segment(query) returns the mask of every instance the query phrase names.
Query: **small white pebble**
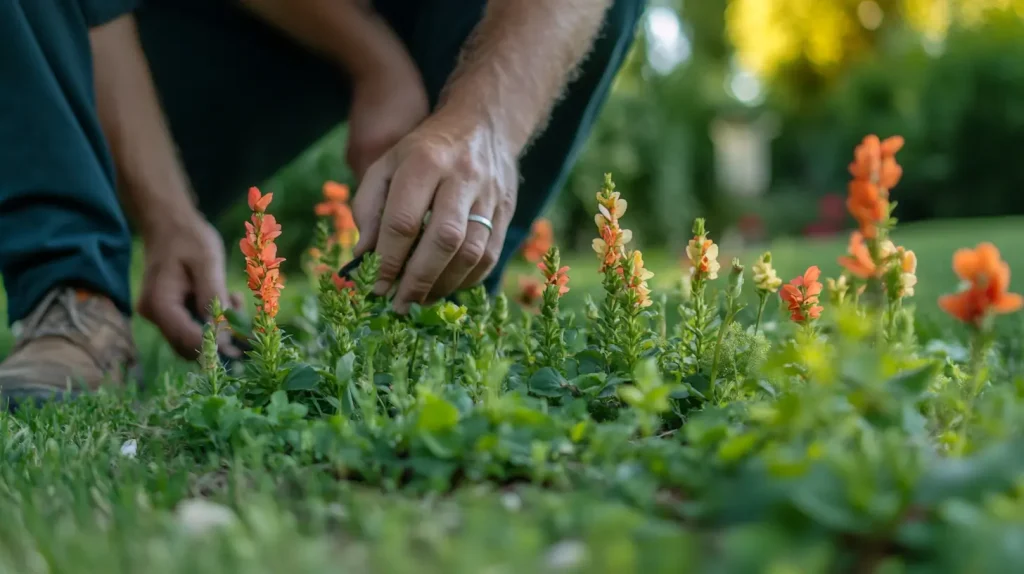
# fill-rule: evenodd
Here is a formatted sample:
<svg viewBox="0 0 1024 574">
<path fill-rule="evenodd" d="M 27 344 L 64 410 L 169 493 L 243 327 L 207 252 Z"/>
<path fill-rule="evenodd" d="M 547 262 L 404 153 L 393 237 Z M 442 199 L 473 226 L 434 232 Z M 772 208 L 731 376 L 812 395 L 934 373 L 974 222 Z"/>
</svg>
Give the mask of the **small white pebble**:
<svg viewBox="0 0 1024 574">
<path fill-rule="evenodd" d="M 522 500 L 520 496 L 514 492 L 504 492 L 501 497 L 501 502 L 505 509 L 511 512 L 516 512 L 520 510 L 522 506 Z"/>
<path fill-rule="evenodd" d="M 545 563 L 548 568 L 555 570 L 565 570 L 577 567 L 583 563 L 587 555 L 587 549 L 583 542 L 572 540 L 566 540 L 556 544 L 549 549 L 545 557 Z"/>
<path fill-rule="evenodd" d="M 138 448 L 138 444 L 136 439 L 129 439 L 122 444 L 120 448 L 120 453 L 124 456 L 131 458 L 135 458 L 137 454 Z"/>
<path fill-rule="evenodd" d="M 179 523 L 187 530 L 193 533 L 199 534 L 207 532 L 215 528 L 227 526 L 236 522 L 236 517 L 233 511 L 228 507 L 202 499 L 190 499 L 181 502 L 178 506 L 176 512 Z"/>
</svg>

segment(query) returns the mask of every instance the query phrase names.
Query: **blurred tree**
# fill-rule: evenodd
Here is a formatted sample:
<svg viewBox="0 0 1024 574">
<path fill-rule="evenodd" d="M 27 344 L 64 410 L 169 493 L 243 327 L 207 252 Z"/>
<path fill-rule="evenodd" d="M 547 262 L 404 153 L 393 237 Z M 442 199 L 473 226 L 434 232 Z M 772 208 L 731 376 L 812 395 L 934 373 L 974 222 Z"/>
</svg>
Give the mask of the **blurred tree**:
<svg viewBox="0 0 1024 574">
<path fill-rule="evenodd" d="M 742 65 L 763 78 L 790 85 L 798 99 L 836 80 L 852 65 L 875 51 L 884 30 L 899 22 L 899 0 L 731 0 L 726 12 L 727 29 Z"/>
</svg>

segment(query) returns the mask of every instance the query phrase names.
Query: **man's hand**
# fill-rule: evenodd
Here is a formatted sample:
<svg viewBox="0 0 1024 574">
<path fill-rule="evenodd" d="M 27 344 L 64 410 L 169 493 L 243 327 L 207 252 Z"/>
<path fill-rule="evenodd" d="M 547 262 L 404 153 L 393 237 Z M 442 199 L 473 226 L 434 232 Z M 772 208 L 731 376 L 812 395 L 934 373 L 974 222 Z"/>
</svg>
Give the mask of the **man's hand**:
<svg viewBox="0 0 1024 574">
<path fill-rule="evenodd" d="M 216 296 L 225 307 L 233 306 L 226 289 L 224 249 L 220 237 L 214 228 L 199 215 L 149 229 L 144 237 L 145 268 L 141 293 L 138 302 L 139 314 L 157 326 L 174 349 L 183 357 L 194 358 L 202 344 L 203 326 L 195 321 L 191 312 L 198 312 L 200 317 L 207 318 L 210 303 Z M 241 353 L 223 339 L 219 350 L 228 356 L 237 357 Z M 191 295 L 197 307 L 194 311 L 186 307 L 186 301 Z"/>
<path fill-rule="evenodd" d="M 374 291 L 381 295 L 389 290 L 402 272 L 393 307 L 404 313 L 412 302 L 428 302 L 483 280 L 499 257 L 516 202 L 518 157 L 541 127 L 575 67 L 590 48 L 611 0 L 560 0 L 556 2 L 523 2 L 519 0 L 490 0 L 483 19 L 466 46 L 459 66 L 446 83 L 438 110 L 368 169 L 353 201 L 354 214 L 360 233 L 357 255 L 374 248 L 382 257 L 380 280 Z M 420 243 L 413 249 L 427 210 L 432 212 Z M 471 214 L 492 220 L 493 232 L 481 223 L 468 221 Z"/>
<path fill-rule="evenodd" d="M 447 113 L 443 110 L 429 118 L 370 167 L 353 200 L 354 216 L 360 231 L 360 240 L 354 252 L 360 254 L 374 247 L 381 257 L 380 277 L 374 292 L 381 295 L 389 290 L 405 266 L 394 303 L 395 310 L 403 314 L 412 302 L 421 303 L 439 299 L 460 288 L 470 286 L 482 280 L 497 262 L 515 206 L 518 180 L 515 149 L 484 119 L 468 113 Z M 427 210 L 433 210 L 422 238 L 413 251 L 413 247 Z M 467 221 L 472 213 L 493 222 L 493 232 L 480 223 Z"/>
<path fill-rule="evenodd" d="M 360 182 L 372 164 L 423 121 L 429 111 L 429 101 L 421 78 L 415 67 L 410 65 L 381 70 L 377 73 L 355 80 L 353 88 L 353 99 L 350 109 L 346 160 Z"/>
</svg>

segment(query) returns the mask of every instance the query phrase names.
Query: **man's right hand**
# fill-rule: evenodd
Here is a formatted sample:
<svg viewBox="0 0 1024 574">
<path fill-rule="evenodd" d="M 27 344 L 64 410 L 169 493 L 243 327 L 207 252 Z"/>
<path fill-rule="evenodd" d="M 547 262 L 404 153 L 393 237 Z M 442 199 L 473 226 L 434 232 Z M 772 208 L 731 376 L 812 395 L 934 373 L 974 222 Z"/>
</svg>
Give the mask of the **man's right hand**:
<svg viewBox="0 0 1024 574">
<path fill-rule="evenodd" d="M 197 212 L 176 220 L 170 220 L 143 232 L 145 268 L 141 293 L 138 303 L 138 313 L 157 326 L 178 354 L 187 359 L 195 359 L 202 344 L 203 325 L 196 322 L 186 303 L 190 295 L 194 297 L 199 315 L 208 321 L 209 305 L 216 296 L 226 308 L 232 304 L 226 289 L 224 248 L 218 232 Z M 222 339 L 220 349 L 226 356 L 237 357 L 242 353 Z"/>
</svg>

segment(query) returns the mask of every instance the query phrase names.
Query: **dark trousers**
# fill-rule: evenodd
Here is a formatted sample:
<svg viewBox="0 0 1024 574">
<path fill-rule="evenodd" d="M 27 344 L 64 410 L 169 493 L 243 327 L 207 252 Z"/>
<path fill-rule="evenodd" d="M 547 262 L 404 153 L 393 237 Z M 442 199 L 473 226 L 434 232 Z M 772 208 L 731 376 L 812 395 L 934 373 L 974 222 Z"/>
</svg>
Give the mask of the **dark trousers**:
<svg viewBox="0 0 1024 574">
<path fill-rule="evenodd" d="M 203 212 L 213 218 L 241 197 L 249 186 L 262 182 L 346 118 L 351 89 L 337 65 L 314 55 L 232 3 L 219 0 L 148 0 L 136 12 L 143 44 L 171 130 Z M 122 309 L 129 310 L 128 265 L 131 240 L 125 225 L 93 225 L 94 221 L 122 220 L 112 185 L 94 185 L 77 191 L 74 203 L 43 205 L 44 197 L 24 212 L 38 222 L 19 220 L 16 236 L 0 232 L 0 267 L 8 293 L 10 321 L 24 317 L 47 291 L 62 283 L 80 284 L 111 296 Z M 634 30 L 643 8 L 644 0 L 615 0 L 593 50 L 554 111 L 549 124 L 520 160 L 521 182 L 518 203 L 498 267 L 486 282 L 491 290 L 498 286 L 503 269 L 528 234 L 531 224 L 562 185 L 591 128 L 633 40 Z M 432 106 L 456 62 L 461 46 L 482 15 L 485 0 L 376 0 L 376 6 L 402 39 L 421 71 Z M 30 193 L 16 199 L 22 208 L 34 201 Z M 104 249 L 74 249 L 75 245 L 102 245 Z M 11 264 L 11 253 L 20 254 L 17 265 Z M 0 181 L 0 205 L 4 204 L 4 187 Z M 46 219 L 63 223 L 47 225 Z"/>
</svg>

